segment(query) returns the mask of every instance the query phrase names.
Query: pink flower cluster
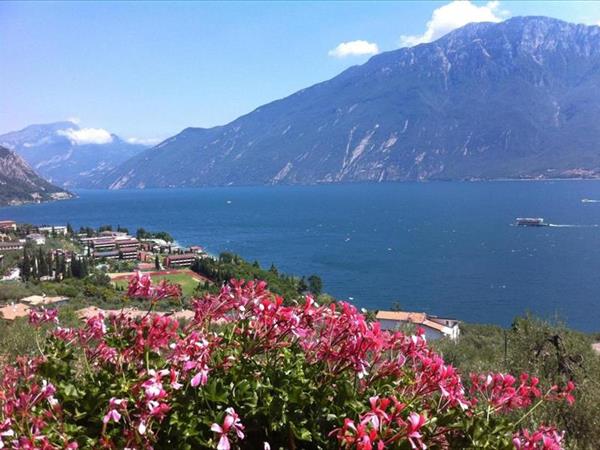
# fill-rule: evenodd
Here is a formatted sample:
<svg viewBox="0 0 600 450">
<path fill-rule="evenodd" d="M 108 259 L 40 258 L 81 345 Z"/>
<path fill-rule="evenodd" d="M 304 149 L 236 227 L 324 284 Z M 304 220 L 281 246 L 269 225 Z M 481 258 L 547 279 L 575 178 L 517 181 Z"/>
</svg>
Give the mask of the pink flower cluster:
<svg viewBox="0 0 600 450">
<path fill-rule="evenodd" d="M 407 440 L 412 449 L 423 449 L 427 448 L 422 439 L 421 429 L 427 421 L 426 416 L 412 411 L 405 417 L 404 412 L 406 405 L 400 402 L 394 397 L 385 398 L 373 397 L 370 400 L 371 409 L 362 415 L 358 423 L 346 418 L 343 426 L 334 432 L 342 447 L 360 450 L 384 449 Z"/>
<path fill-rule="evenodd" d="M 342 448 L 373 449 L 394 448 L 403 443 L 414 449 L 423 449 L 429 446 L 447 447 L 454 431 L 439 423 L 436 417 L 448 413 L 476 417 L 478 405 L 487 404 L 498 413 L 529 407 L 533 401 L 553 397 L 572 401 L 572 383 L 562 390 L 552 387 L 549 394 L 542 394 L 537 378 L 522 375 L 518 380 L 507 374 L 474 375 L 468 394 L 458 373 L 428 346 L 422 331 L 413 336 L 382 330 L 377 322 L 370 322 L 352 305 L 342 302 L 320 306 L 310 296 L 301 304 L 285 305 L 282 299 L 268 291 L 264 282 L 232 281 L 217 294 L 192 301 L 196 317 L 183 327 L 172 317 L 152 313 L 137 319 L 122 314 L 105 317 L 101 314 L 88 320 L 81 329 L 56 328 L 51 336 L 65 348 L 83 349 L 84 368 L 92 377 L 100 372 L 114 376 L 119 390 L 107 393 L 99 419 L 101 432 L 98 441 L 101 448 L 152 449 L 160 436 L 162 424 L 180 400 L 204 389 L 211 377 L 229 373 L 232 368 L 289 349 L 300 352 L 308 365 L 319 367 L 318 384 L 334 387 L 342 377 L 350 378 L 361 398 L 369 398 L 370 408 L 355 418 L 345 418 L 329 435 Z M 44 360 L 22 360 L 5 369 L 0 395 L 0 448 L 9 443 L 14 448 L 48 449 L 77 448 L 77 444 L 64 431 L 60 404 L 56 401 L 54 386 L 40 382 L 37 369 Z M 210 415 L 207 439 L 220 450 L 228 450 L 247 438 L 248 431 L 233 406 L 223 411 L 205 411 Z M 165 283 L 153 285 L 149 277 L 137 274 L 130 280 L 129 296 L 148 298 L 153 302 L 180 294 L 179 288 Z M 518 449 L 559 448 L 563 436 L 548 427 L 532 433 L 523 430 L 514 435 L 513 445 Z M 30 320 L 36 324 L 55 321 L 54 312 L 33 312 Z M 373 386 L 386 386 L 387 392 L 372 392 Z M 559 447 L 545 446 L 551 441 Z"/>
<path fill-rule="evenodd" d="M 569 404 L 573 404 L 574 400 L 572 393 L 575 387 L 573 383 L 569 381 L 563 390 L 559 390 L 557 385 L 550 387 L 547 393 L 543 394 L 539 387 L 539 378 L 523 374 L 519 378 L 517 385 L 517 379 L 513 376 L 509 374 L 496 373 L 484 375 L 471 375 L 471 386 L 470 393 L 474 402 L 484 400 L 498 410 L 505 411 L 527 408 L 535 401 L 544 396 L 548 400 L 554 400 L 565 399 Z"/>
<path fill-rule="evenodd" d="M 517 450 L 561 450 L 564 437 L 564 432 L 558 432 L 555 428 L 543 426 L 532 433 L 527 430 L 523 430 L 516 434 L 513 440 L 513 444 Z"/>
<path fill-rule="evenodd" d="M 49 323 L 58 324 L 58 309 L 50 309 L 40 308 L 39 310 L 31 309 L 29 312 L 29 323 L 35 326 L 39 326 L 45 323 Z"/>
<path fill-rule="evenodd" d="M 61 421 L 62 411 L 60 406 L 55 398 L 56 390 L 55 386 L 45 380 L 40 380 L 36 373 L 41 359 L 19 358 L 16 363 L 5 367 L 0 382 L 0 403 L 1 407 L 0 434 L 0 448 L 9 448 L 17 450 L 54 449 L 59 449 L 73 450 L 78 448 L 78 444 L 70 439 L 60 428 L 54 429 L 52 435 L 45 433 L 48 428 Z M 26 433 L 19 433 L 15 431 L 23 423 L 27 424 Z"/>
<path fill-rule="evenodd" d="M 148 275 L 144 275 L 139 272 L 137 272 L 130 280 L 128 287 L 127 295 L 132 298 L 142 298 L 147 299 L 154 303 L 163 299 L 170 298 L 179 298 L 181 295 L 181 288 L 179 285 L 170 283 L 165 279 L 161 280 L 158 284 L 153 284 L 151 279 Z"/>
</svg>

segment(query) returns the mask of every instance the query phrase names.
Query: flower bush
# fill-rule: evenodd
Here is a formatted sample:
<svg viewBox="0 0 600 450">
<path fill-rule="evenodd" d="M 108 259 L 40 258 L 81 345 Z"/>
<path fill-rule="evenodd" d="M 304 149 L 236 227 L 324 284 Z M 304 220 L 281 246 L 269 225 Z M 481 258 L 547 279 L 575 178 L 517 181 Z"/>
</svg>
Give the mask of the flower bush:
<svg viewBox="0 0 600 450">
<path fill-rule="evenodd" d="M 148 277 L 137 274 L 130 282 L 128 296 L 148 299 L 150 311 L 143 318 L 97 314 L 80 328 L 68 329 L 56 325 L 56 313 L 46 310 L 31 313 L 31 323 L 49 335 L 39 346 L 39 356 L 23 358 L 4 368 L 0 388 L 0 448 L 29 449 L 197 449 L 201 448 L 300 449 L 453 449 L 476 448 L 503 449 L 560 449 L 564 434 L 545 423 L 528 430 L 533 412 L 543 401 L 572 401 L 573 386 L 541 386 L 536 377 L 492 373 L 473 375 L 465 384 L 456 370 L 429 348 L 421 331 L 412 336 L 381 330 L 378 322 L 369 322 L 354 306 L 342 302 L 320 307 L 310 296 L 301 304 L 285 305 L 283 299 L 270 293 L 263 282 L 232 281 L 217 294 L 193 300 L 194 319 L 183 325 L 170 316 L 151 313 L 151 304 L 179 293 L 178 287 L 164 283 L 153 285 Z"/>
</svg>

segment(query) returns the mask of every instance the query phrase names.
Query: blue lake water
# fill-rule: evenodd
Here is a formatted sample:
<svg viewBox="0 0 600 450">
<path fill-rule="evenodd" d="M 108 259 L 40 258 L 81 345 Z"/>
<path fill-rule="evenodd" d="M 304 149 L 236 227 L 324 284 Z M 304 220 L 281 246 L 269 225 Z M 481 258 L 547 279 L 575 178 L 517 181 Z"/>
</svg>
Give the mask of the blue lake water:
<svg viewBox="0 0 600 450">
<path fill-rule="evenodd" d="M 547 317 L 559 316 L 570 325 L 585 331 L 600 331 L 600 203 L 582 203 L 581 198 L 600 199 L 600 181 L 558 181 L 554 182 L 521 182 L 360 184 L 295 187 L 261 187 L 120 191 L 79 191 L 80 198 L 71 201 L 13 207 L 0 208 L 0 218 L 32 223 L 85 225 L 120 224 L 134 232 L 138 226 L 151 230 L 167 230 L 182 244 L 200 244 L 214 254 L 228 249 L 268 267 L 272 263 L 285 272 L 295 274 L 319 274 L 324 280 L 325 290 L 340 299 L 351 299 L 357 305 L 370 308 L 389 308 L 396 300 L 405 309 L 452 316 L 467 321 L 509 325 L 516 315 L 529 311 Z M 532 228 L 510 226 L 519 216 L 539 216 L 554 224 L 571 226 Z"/>
</svg>

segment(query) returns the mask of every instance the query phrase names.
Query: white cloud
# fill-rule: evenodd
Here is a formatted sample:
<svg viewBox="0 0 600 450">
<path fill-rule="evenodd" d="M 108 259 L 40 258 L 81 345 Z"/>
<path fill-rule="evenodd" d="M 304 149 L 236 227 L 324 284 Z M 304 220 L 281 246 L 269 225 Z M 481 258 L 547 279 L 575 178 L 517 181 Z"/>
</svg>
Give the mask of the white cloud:
<svg viewBox="0 0 600 450">
<path fill-rule="evenodd" d="M 84 128 L 76 130 L 71 128 L 63 130 L 58 130 L 57 134 L 68 138 L 74 145 L 97 144 L 106 144 L 112 142 L 113 138 L 111 134 L 106 130 L 98 128 Z"/>
<path fill-rule="evenodd" d="M 69 122 L 76 124 L 74 125 L 79 125 L 81 123 L 81 119 L 79 117 L 73 116 L 72 117 L 68 117 L 66 120 Z"/>
<path fill-rule="evenodd" d="M 575 23 L 579 23 L 584 24 L 590 26 L 600 26 L 600 19 L 599 21 L 597 17 L 584 16 L 586 17 L 580 17 L 576 20 L 572 21 Z"/>
<path fill-rule="evenodd" d="M 126 141 L 131 144 L 150 145 L 154 145 L 160 142 L 162 140 L 158 138 L 143 138 L 131 137 L 126 140 Z"/>
<path fill-rule="evenodd" d="M 344 58 L 349 56 L 372 55 L 379 53 L 379 49 L 376 43 L 371 43 L 367 41 L 363 40 L 357 40 L 353 41 L 345 42 L 339 44 L 338 46 L 328 52 L 329 56 L 340 58 Z"/>
<path fill-rule="evenodd" d="M 478 6 L 467 0 L 455 0 L 434 10 L 431 19 L 427 22 L 425 32 L 420 35 L 401 35 L 400 42 L 402 47 L 408 47 L 423 43 L 431 42 L 453 30 L 469 23 L 478 22 L 499 22 L 509 15 L 508 11 L 500 10 L 498 1 L 491 1 L 484 5 Z"/>
</svg>

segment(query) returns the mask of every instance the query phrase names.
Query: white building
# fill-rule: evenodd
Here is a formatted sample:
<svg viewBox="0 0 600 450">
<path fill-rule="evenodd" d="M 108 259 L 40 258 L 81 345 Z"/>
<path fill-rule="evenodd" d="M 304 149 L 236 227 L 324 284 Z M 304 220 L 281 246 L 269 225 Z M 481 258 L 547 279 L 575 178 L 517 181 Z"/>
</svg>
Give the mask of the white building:
<svg viewBox="0 0 600 450">
<path fill-rule="evenodd" d="M 20 276 L 20 268 L 13 268 L 8 274 L 4 275 L 1 279 L 3 281 L 12 281 L 19 280 Z M 0 255 L 1 258 L 4 255 Z"/>
<path fill-rule="evenodd" d="M 67 235 L 67 227 L 65 226 L 41 226 L 43 227 L 38 227 L 38 231 L 43 234 L 50 235 L 54 233 L 54 234 L 59 235 Z"/>
<path fill-rule="evenodd" d="M 406 326 L 411 325 L 421 328 L 425 331 L 425 336 L 429 341 L 446 337 L 455 341 L 460 335 L 459 321 L 454 319 L 432 316 L 422 313 L 395 311 L 379 311 L 376 316 L 383 330 L 396 330 Z"/>
<path fill-rule="evenodd" d="M 104 237 L 110 237 L 119 238 L 132 239 L 132 235 L 131 237 L 127 232 L 118 231 L 106 230 L 99 233 L 98 232 L 99 236 Z"/>
<path fill-rule="evenodd" d="M 33 234 L 28 234 L 26 237 L 26 241 L 38 245 L 43 245 L 46 243 L 46 239 L 44 235 L 37 233 L 31 233 Z"/>
</svg>

